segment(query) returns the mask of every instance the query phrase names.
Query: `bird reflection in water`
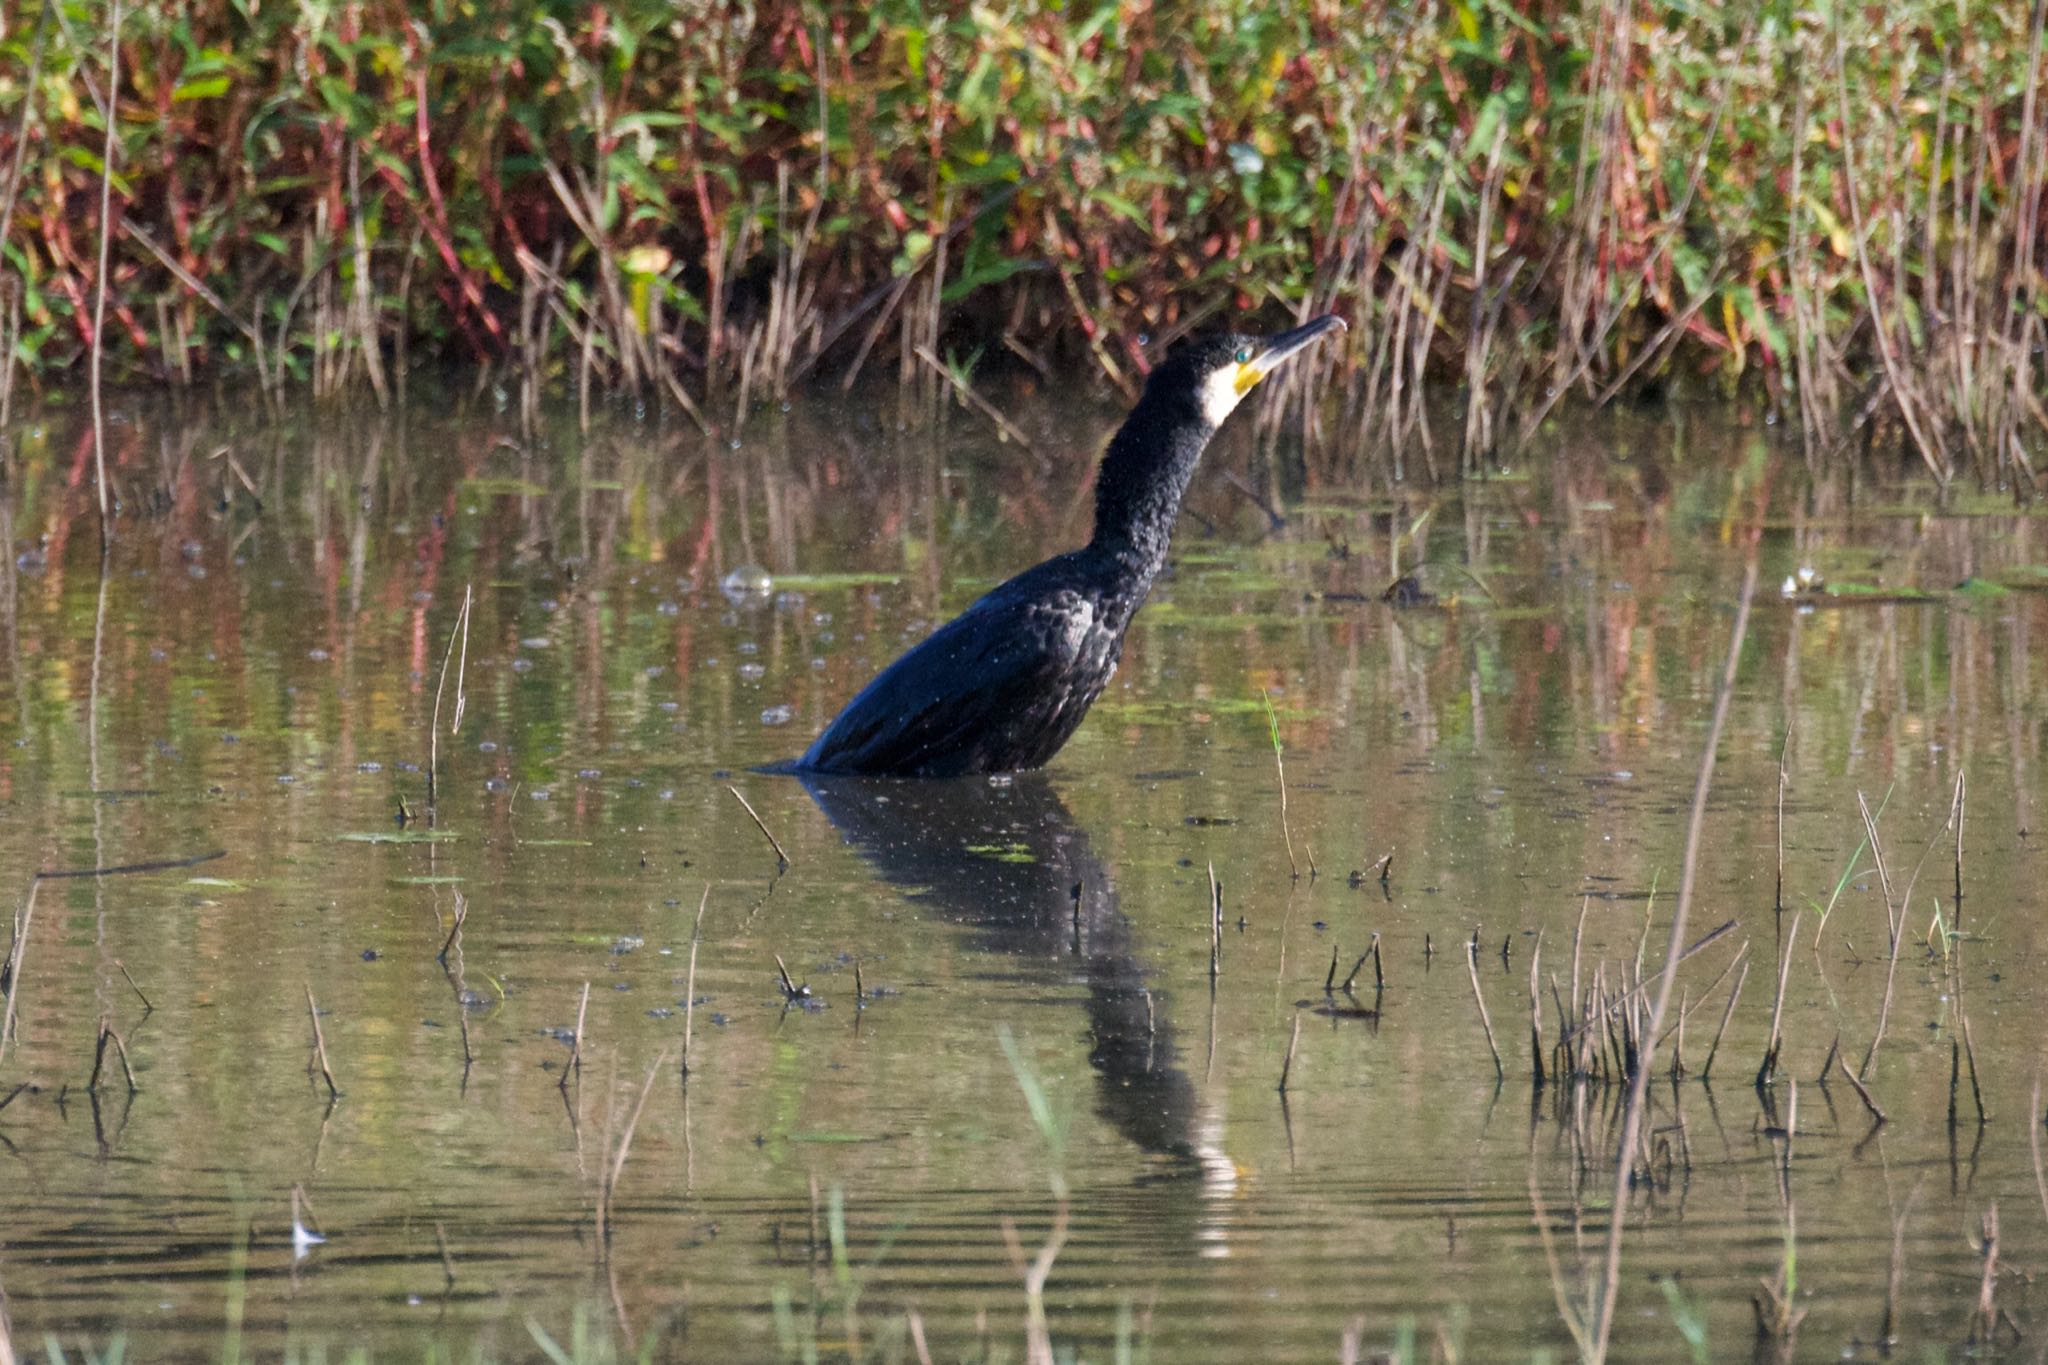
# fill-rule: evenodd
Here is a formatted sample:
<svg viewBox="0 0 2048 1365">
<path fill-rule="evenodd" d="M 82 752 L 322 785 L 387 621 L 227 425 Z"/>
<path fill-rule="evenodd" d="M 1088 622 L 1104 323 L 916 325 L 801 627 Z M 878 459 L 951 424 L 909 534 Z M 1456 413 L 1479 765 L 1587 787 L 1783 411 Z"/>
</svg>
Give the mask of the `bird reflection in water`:
<svg viewBox="0 0 2048 1365">
<path fill-rule="evenodd" d="M 976 948 L 1014 960 L 1026 973 L 1042 968 L 1047 982 L 1085 984 L 1085 1006 L 1101 1117 L 1142 1151 L 1168 1158 L 1172 1167 L 1205 1171 L 1213 1162 L 1197 1150 L 1195 1089 L 1182 1067 L 1165 1001 L 1150 991 L 1111 878 L 1049 784 L 1040 775 L 910 782 L 803 774 L 802 782 L 829 819 L 886 881 L 905 890 L 912 900 L 971 932 Z"/>
</svg>

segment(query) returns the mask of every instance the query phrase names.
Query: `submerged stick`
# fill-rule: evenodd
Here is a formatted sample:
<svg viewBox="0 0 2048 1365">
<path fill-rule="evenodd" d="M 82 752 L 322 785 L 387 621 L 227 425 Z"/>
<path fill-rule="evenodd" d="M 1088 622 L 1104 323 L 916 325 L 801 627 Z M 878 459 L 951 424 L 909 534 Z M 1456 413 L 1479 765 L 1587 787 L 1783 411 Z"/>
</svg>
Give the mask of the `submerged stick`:
<svg viewBox="0 0 2048 1365">
<path fill-rule="evenodd" d="M 305 987 L 305 993 L 313 1035 L 315 1054 L 322 1077 L 329 1091 L 331 1101 L 338 1098 L 339 1092 L 329 1061 L 324 1041 L 324 1034 L 319 1018 L 318 1010 L 309 983 Z"/>
<path fill-rule="evenodd" d="M 1468 970 L 1475 999 L 1485 1036 L 1496 1071 L 1497 1081 L 1504 1080 L 1504 1068 L 1481 991 L 1476 965 L 1477 951 L 1477 931 L 1475 927 L 1474 937 L 1467 945 Z"/>
<path fill-rule="evenodd" d="M 780 869 L 785 869 L 793 865 L 791 861 L 775 837 L 744 796 L 734 786 L 728 785 L 727 790 L 737 800 L 770 845 L 777 857 Z"/>
<path fill-rule="evenodd" d="M 50 880 L 103 877 L 182 869 L 200 865 L 227 856 L 227 849 L 218 849 L 201 854 L 178 858 L 153 860 L 123 865 L 37 871 L 34 875 L 37 880 Z"/>
</svg>

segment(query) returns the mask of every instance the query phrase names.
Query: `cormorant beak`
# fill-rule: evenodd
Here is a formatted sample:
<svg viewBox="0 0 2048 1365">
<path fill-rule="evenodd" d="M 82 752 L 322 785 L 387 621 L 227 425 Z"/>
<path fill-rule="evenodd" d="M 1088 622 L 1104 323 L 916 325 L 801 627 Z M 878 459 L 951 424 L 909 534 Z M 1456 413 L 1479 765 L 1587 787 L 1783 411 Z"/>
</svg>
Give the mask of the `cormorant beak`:
<svg viewBox="0 0 2048 1365">
<path fill-rule="evenodd" d="M 1236 390 L 1242 396 L 1286 361 L 1325 335 L 1348 331 L 1347 324 L 1336 315 L 1323 315 L 1303 325 L 1263 339 L 1258 343 L 1256 353 L 1247 361 L 1240 364 L 1235 379 Z"/>
</svg>

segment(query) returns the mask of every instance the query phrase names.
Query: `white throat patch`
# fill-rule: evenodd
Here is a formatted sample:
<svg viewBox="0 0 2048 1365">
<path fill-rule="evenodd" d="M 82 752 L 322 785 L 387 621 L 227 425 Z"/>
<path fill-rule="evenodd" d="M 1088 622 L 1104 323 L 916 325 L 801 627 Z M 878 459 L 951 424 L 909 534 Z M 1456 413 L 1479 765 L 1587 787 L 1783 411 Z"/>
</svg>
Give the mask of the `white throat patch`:
<svg viewBox="0 0 2048 1365">
<path fill-rule="evenodd" d="M 1243 396 L 1238 387 L 1238 377 L 1241 367 L 1234 363 L 1219 368 L 1207 376 L 1203 383 L 1200 401 L 1204 416 L 1212 428 L 1220 428 L 1225 420 L 1240 402 Z"/>
</svg>

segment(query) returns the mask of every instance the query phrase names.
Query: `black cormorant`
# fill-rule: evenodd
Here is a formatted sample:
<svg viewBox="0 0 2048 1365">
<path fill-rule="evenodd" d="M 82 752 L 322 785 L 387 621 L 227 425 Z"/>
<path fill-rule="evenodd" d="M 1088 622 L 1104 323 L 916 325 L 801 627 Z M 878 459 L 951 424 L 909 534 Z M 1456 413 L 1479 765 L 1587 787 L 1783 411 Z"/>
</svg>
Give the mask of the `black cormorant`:
<svg viewBox="0 0 2048 1365">
<path fill-rule="evenodd" d="M 1281 364 L 1327 333 L 1345 330 L 1340 318 L 1325 316 L 1274 336 L 1219 335 L 1192 341 L 1172 351 L 1148 379 L 1142 397 L 1109 444 L 1097 476 L 1095 533 L 1086 547 L 1043 562 L 998 586 L 889 666 L 857 695 L 793 766 L 796 771 L 902 777 L 943 777 L 1033 769 L 1046 763 L 1070 737 L 1115 671 L 1127 626 L 1163 566 L 1183 495 L 1204 447 L 1244 395 Z"/>
</svg>

